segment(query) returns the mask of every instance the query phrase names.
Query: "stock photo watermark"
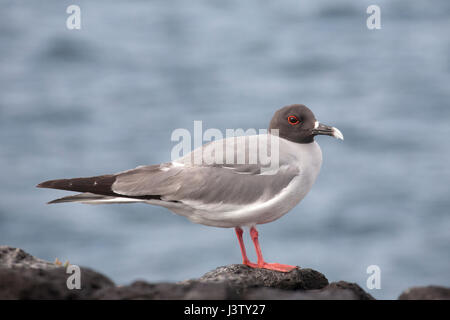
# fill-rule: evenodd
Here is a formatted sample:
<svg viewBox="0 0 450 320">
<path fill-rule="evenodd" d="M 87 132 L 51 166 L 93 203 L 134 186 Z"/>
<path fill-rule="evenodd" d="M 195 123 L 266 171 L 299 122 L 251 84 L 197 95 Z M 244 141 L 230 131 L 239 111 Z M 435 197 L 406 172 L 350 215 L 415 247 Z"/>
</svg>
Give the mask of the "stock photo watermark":
<svg viewBox="0 0 450 320">
<path fill-rule="evenodd" d="M 379 6 L 377 5 L 371 5 L 367 7 L 366 13 L 371 15 L 366 19 L 366 24 L 368 29 L 371 30 L 381 29 L 381 10 Z"/>
<path fill-rule="evenodd" d="M 66 283 L 67 287 L 70 291 L 75 289 L 80 290 L 81 288 L 81 270 L 79 266 L 75 265 L 68 265 L 66 271 L 67 274 L 71 274 L 67 279 Z"/>
<path fill-rule="evenodd" d="M 62 262 L 57 258 L 56 257 L 54 264 L 58 266 L 60 266 L 66 268 L 66 273 L 71 275 L 67 278 L 66 283 L 66 285 L 69 290 L 75 290 L 73 289 L 80 290 L 81 288 L 81 270 L 79 266 L 71 264 L 67 260 L 63 265 Z"/>
<path fill-rule="evenodd" d="M 72 4 L 67 7 L 66 12 L 69 15 L 66 20 L 66 25 L 67 29 L 72 30 L 81 30 L 81 10 L 80 6 Z M 366 12 L 369 15 L 366 21 L 366 25 L 369 30 L 377 30 L 381 29 L 381 8 L 377 5 L 374 4 L 367 7 Z"/>
<path fill-rule="evenodd" d="M 70 30 L 80 30 L 81 28 L 81 8 L 77 5 L 71 5 L 67 7 L 66 12 L 69 15 L 66 20 L 66 28 Z"/>
<path fill-rule="evenodd" d="M 367 267 L 366 272 L 366 273 L 371 275 L 367 278 L 366 284 L 366 286 L 369 290 L 376 289 L 381 289 L 381 270 L 379 266 L 377 265 L 371 265 Z"/>
<path fill-rule="evenodd" d="M 252 128 L 246 130 L 240 129 L 225 129 L 225 136 L 220 129 L 210 128 L 203 132 L 203 121 L 194 121 L 193 136 L 188 129 L 182 128 L 175 129 L 172 133 L 171 138 L 171 142 L 179 142 L 172 148 L 171 155 L 171 160 L 182 165 L 222 165 L 226 166 L 243 165 L 257 165 L 261 166 L 261 171 L 268 175 L 274 173 L 279 167 L 279 153 L 280 143 L 278 130 L 271 130 L 269 134 L 268 129 L 261 129 L 257 130 Z"/>
<path fill-rule="evenodd" d="M 186 306 L 184 312 L 185 315 L 206 315 L 214 318 L 218 315 L 222 315 L 228 317 L 232 316 L 247 315 L 260 315 L 264 314 L 266 306 L 265 304 L 231 304 L 226 307 L 212 306 L 203 306 L 195 304 L 191 304 L 190 306 Z"/>
</svg>

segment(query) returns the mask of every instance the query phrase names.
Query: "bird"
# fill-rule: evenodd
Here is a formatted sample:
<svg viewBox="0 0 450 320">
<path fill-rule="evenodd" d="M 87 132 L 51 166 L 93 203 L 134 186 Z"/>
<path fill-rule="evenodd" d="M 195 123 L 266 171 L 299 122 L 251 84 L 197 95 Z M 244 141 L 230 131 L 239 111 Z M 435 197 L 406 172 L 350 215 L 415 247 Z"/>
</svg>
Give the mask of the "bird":
<svg viewBox="0 0 450 320">
<path fill-rule="evenodd" d="M 36 187 L 66 190 L 81 193 L 53 200 L 49 204 L 69 202 L 78 202 L 88 204 L 143 203 L 165 207 L 174 213 L 185 217 L 195 223 L 213 227 L 234 228 L 242 256 L 242 263 L 252 268 L 259 268 L 283 272 L 289 272 L 298 267 L 279 263 L 269 263 L 264 260 L 259 242 L 257 226 L 277 220 L 294 208 L 306 195 L 313 185 L 320 171 L 322 160 L 321 148 L 315 140 L 317 135 L 327 135 L 344 141 L 343 135 L 339 129 L 320 123 L 310 109 L 302 104 L 293 104 L 281 108 L 275 112 L 266 131 L 258 134 L 228 137 L 210 142 L 173 161 L 152 165 L 139 166 L 133 169 L 117 173 L 81 178 L 51 180 L 40 183 Z M 256 252 L 257 262 L 251 262 L 247 255 L 243 237 L 244 228 L 248 228 Z M 261 160 L 262 148 L 270 151 L 274 165 Z M 205 154 L 209 154 L 213 161 L 204 161 Z"/>
</svg>

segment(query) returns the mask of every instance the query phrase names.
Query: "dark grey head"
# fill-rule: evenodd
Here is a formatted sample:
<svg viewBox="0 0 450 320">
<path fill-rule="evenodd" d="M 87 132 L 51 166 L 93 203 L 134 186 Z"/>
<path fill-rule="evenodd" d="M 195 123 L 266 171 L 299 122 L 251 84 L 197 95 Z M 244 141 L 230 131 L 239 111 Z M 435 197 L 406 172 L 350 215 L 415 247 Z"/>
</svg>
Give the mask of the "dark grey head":
<svg viewBox="0 0 450 320">
<path fill-rule="evenodd" d="M 298 104 L 286 106 L 276 111 L 269 125 L 269 132 L 275 129 L 279 129 L 279 137 L 298 143 L 309 143 L 313 142 L 316 135 L 329 135 L 339 139 L 343 140 L 343 134 L 336 128 L 319 123 L 311 110 L 304 105 Z"/>
</svg>

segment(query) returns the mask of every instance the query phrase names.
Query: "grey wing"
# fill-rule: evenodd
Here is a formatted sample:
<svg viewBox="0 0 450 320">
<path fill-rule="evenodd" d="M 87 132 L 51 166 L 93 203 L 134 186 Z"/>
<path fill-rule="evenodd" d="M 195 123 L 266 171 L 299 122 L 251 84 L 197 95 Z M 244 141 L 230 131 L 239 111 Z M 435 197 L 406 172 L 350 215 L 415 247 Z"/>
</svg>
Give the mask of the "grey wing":
<svg viewBox="0 0 450 320">
<path fill-rule="evenodd" d="M 244 204 L 259 200 L 269 199 L 280 192 L 298 175 L 299 169 L 294 166 L 290 166 L 283 162 L 276 169 L 276 174 L 266 174 L 261 163 L 246 163 L 238 164 L 213 162 L 209 164 L 196 164 L 186 159 L 192 159 L 193 153 L 212 146 L 209 144 L 177 161 L 160 165 L 140 167 L 118 174 L 112 188 L 115 193 L 125 195 L 130 197 L 156 195 L 164 201 L 175 201 L 179 202 L 190 201 L 199 201 L 203 203 L 215 203 Z M 253 152 L 250 147 L 236 152 Z"/>
<path fill-rule="evenodd" d="M 268 199 L 279 193 L 283 189 L 289 185 L 293 178 L 297 176 L 298 171 L 288 167 L 280 168 L 278 175 L 265 175 L 252 173 L 242 174 L 237 171 L 215 166 L 193 166 L 189 167 L 173 167 L 168 170 L 156 170 L 151 167 L 139 168 L 116 176 L 116 180 L 112 186 L 112 190 L 116 193 L 131 197 L 136 196 L 142 197 L 152 195 L 157 195 L 164 201 L 200 201 L 204 203 L 217 203 L 246 204 L 261 199 Z"/>
</svg>

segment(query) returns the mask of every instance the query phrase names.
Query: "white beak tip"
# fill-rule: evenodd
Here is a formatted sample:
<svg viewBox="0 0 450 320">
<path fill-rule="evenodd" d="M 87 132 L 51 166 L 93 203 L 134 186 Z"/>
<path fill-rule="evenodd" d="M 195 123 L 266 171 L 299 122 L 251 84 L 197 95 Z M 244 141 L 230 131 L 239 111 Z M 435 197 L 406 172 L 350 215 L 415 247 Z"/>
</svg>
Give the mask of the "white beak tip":
<svg viewBox="0 0 450 320">
<path fill-rule="evenodd" d="M 333 128 L 333 136 L 338 139 L 343 140 L 344 140 L 344 137 L 341 131 L 338 129 L 334 127 Z"/>
</svg>

